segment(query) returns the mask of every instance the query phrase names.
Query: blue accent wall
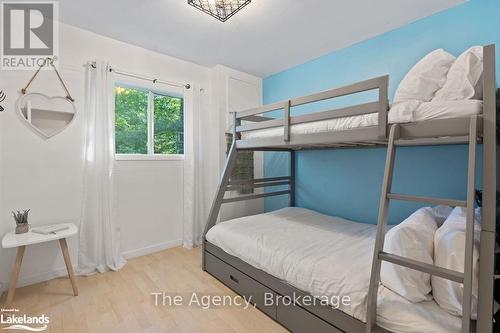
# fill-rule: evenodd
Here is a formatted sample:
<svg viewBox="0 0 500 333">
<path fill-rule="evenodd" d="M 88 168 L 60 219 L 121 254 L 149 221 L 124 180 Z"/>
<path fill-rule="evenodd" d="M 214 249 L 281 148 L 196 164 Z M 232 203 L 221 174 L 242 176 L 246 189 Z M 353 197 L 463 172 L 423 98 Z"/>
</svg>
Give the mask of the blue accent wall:
<svg viewBox="0 0 500 333">
<path fill-rule="evenodd" d="M 264 80 L 264 100 L 266 104 L 327 89 L 386 74 L 390 75 L 390 96 L 391 100 L 400 81 L 410 68 L 427 53 L 440 47 L 456 55 L 474 45 L 497 44 L 497 63 L 500 63 L 500 0 L 472 0 L 465 3 L 397 29 L 271 76 Z M 316 150 L 298 152 L 296 160 L 297 183 L 296 205 L 324 213 L 367 223 L 376 223 L 386 151 L 385 148 L 368 149 Z M 398 148 L 393 191 L 401 193 L 464 199 L 466 194 L 467 146 Z M 265 153 L 265 176 L 284 175 L 288 169 L 287 156 L 283 153 Z M 391 205 L 389 223 L 399 223 L 420 205 L 393 201 Z M 265 207 L 268 211 L 286 206 L 287 199 L 282 197 L 266 198 Z M 292 110 L 292 115 L 311 111 L 307 109 Z M 352 98 L 343 101 L 346 105 L 354 102 Z M 477 177 L 477 186 L 481 188 L 481 177 Z M 482 156 L 480 150 L 478 158 L 480 169 Z M 358 102 L 371 96 L 359 96 Z M 497 77 L 500 77 L 500 66 L 497 66 Z"/>
</svg>

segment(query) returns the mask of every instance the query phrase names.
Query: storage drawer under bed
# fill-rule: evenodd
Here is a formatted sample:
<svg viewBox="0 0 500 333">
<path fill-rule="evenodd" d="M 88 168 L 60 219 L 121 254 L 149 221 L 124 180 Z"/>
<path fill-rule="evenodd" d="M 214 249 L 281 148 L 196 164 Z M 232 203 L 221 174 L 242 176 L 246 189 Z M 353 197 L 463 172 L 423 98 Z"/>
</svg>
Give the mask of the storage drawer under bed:
<svg viewBox="0 0 500 333">
<path fill-rule="evenodd" d="M 266 293 L 272 294 L 275 301 L 277 293 L 268 288 L 244 273 L 206 251 L 206 270 L 212 275 L 239 294 L 243 296 L 255 305 L 259 309 L 291 331 L 297 333 L 307 332 L 324 333 L 340 333 L 344 332 L 306 310 L 296 305 L 286 305 L 281 304 L 269 306 L 265 306 L 264 298 Z"/>
<path fill-rule="evenodd" d="M 296 305 L 288 305 L 278 304 L 277 309 L 277 321 L 280 323 L 292 332 L 301 333 L 301 332 L 328 333 L 341 333 L 343 332 L 325 321 Z"/>
<path fill-rule="evenodd" d="M 276 305 L 269 306 L 265 306 L 265 294 L 268 293 L 275 295 L 273 291 L 253 279 L 230 265 L 207 252 L 205 260 L 206 266 L 206 270 L 215 277 L 239 294 L 243 296 L 252 303 L 256 305 L 256 307 L 272 318 L 276 320 Z"/>
</svg>

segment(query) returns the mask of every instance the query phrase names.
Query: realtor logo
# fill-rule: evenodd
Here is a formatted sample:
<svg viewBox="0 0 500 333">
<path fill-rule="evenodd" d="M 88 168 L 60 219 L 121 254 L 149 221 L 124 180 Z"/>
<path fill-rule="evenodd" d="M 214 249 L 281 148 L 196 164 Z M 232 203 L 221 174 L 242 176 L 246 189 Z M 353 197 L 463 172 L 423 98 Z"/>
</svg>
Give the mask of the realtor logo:
<svg viewBox="0 0 500 333">
<path fill-rule="evenodd" d="M 19 309 L 1 309 L 0 314 L 0 327 L 4 330 L 10 331 L 11 330 L 17 330 L 33 332 L 42 332 L 47 330 L 50 322 L 50 318 L 44 314 L 40 315 L 29 315 L 20 313 Z"/>
<path fill-rule="evenodd" d="M 1 4 L 2 33 L 1 36 L 1 69 L 24 69 L 31 70 L 40 66 L 46 58 L 51 57 L 52 58 L 57 56 L 58 46 L 58 2 L 46 2 L 6 1 Z"/>
</svg>

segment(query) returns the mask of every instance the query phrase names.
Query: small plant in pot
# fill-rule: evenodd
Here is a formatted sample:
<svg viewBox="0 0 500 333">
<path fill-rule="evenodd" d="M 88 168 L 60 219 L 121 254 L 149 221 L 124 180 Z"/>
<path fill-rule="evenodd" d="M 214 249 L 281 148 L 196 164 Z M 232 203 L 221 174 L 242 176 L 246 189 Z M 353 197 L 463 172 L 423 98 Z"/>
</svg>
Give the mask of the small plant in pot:
<svg viewBox="0 0 500 333">
<path fill-rule="evenodd" d="M 16 211 L 16 212 L 12 211 L 13 216 L 16 223 L 16 227 L 15 232 L 17 234 L 27 233 L 29 231 L 28 216 L 30 210 L 28 209 L 29 210 L 20 211 Z"/>
</svg>

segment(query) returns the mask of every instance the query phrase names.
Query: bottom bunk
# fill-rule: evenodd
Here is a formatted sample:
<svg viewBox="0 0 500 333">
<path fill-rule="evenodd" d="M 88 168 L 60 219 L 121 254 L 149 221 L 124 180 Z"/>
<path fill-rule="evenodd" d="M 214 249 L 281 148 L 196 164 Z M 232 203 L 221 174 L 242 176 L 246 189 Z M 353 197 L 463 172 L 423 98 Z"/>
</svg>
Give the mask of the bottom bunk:
<svg viewBox="0 0 500 333">
<path fill-rule="evenodd" d="M 217 224 L 207 232 L 205 250 L 206 270 L 238 293 L 251 299 L 262 311 L 294 332 L 365 332 L 366 302 L 369 285 L 373 249 L 376 233 L 376 226 L 323 215 L 306 209 L 291 207 L 268 213 L 245 217 Z M 379 289 L 377 324 L 381 331 L 400 332 L 461 332 L 461 318 L 450 314 L 441 308 L 433 300 L 416 303 L 412 303 L 381 285 Z M 294 306 L 284 302 L 280 295 L 298 299 Z M 306 303 L 306 295 L 311 295 L 322 302 Z"/>
</svg>

